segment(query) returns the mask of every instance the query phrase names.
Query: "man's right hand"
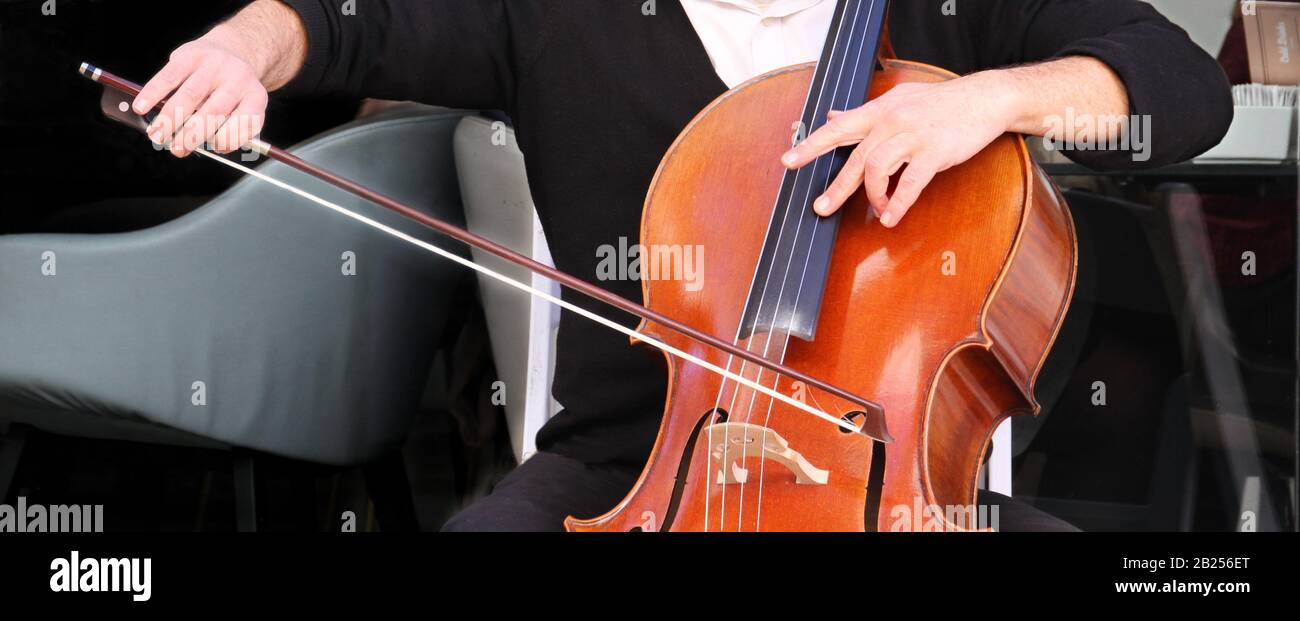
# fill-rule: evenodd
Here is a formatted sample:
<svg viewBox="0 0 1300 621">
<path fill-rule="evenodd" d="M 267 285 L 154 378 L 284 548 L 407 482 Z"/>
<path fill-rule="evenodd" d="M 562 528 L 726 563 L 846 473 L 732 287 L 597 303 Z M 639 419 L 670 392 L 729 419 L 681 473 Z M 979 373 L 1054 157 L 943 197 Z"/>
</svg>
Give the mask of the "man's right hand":
<svg viewBox="0 0 1300 621">
<path fill-rule="evenodd" d="M 169 146 L 171 153 L 179 157 L 187 156 L 205 143 L 216 152 L 227 153 L 242 147 L 258 135 L 263 126 L 269 91 L 284 85 L 300 70 L 305 60 L 307 45 L 305 30 L 297 13 L 277 0 L 259 0 L 199 39 L 185 44 L 173 52 L 167 65 L 144 86 L 132 105 L 137 114 L 146 114 L 166 98 L 161 111 L 148 130 L 150 139 L 157 144 Z"/>
</svg>

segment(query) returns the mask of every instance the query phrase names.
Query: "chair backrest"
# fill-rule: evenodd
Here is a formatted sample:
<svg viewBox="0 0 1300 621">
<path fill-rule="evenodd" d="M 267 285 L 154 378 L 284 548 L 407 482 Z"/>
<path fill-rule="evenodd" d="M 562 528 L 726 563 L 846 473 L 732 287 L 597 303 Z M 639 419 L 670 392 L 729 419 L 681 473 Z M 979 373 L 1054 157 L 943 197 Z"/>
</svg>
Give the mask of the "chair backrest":
<svg viewBox="0 0 1300 621">
<path fill-rule="evenodd" d="M 553 375 L 555 334 L 558 328 L 559 310 L 550 304 L 483 275 L 478 276 L 497 371 L 505 385 L 507 419 L 513 451 L 520 462 L 535 452 L 534 439 L 539 428 L 559 409 L 549 393 Z M 513 130 L 501 122 L 467 115 L 455 132 L 454 147 L 468 229 L 549 265 L 552 260 L 531 198 L 523 157 L 518 148 Z M 487 253 L 474 251 L 475 260 L 518 281 L 559 295 L 558 285 Z"/>
<path fill-rule="evenodd" d="M 0 237 L 0 403 L 0 417 L 35 411 L 25 422 L 40 424 L 40 412 L 74 412 L 154 423 L 225 443 L 327 464 L 356 464 L 401 446 L 419 401 L 450 301 L 444 293 L 467 274 L 461 267 L 257 180 L 247 179 L 181 219 L 145 230 L 109 235 L 31 235 Z M 423 111 L 387 114 L 340 128 L 293 149 L 299 156 L 444 219 L 463 222 L 450 139 L 461 113 Z M 387 224 L 442 244 L 434 235 L 380 208 L 276 163 L 265 163 L 259 170 Z"/>
</svg>

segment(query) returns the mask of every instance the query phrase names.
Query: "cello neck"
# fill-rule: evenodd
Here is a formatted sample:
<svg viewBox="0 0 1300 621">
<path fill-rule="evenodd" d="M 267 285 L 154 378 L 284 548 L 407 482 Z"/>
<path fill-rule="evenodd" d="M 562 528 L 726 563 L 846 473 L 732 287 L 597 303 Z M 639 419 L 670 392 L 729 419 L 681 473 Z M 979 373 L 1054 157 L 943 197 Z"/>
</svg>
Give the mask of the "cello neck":
<svg viewBox="0 0 1300 621">
<path fill-rule="evenodd" d="M 741 325 L 741 337 L 767 332 L 782 333 L 809 341 L 814 338 L 840 214 L 821 219 L 812 211 L 811 204 L 842 169 L 852 148 L 843 148 L 831 152 L 798 170 L 785 173 Z M 800 141 L 825 124 L 830 110 L 848 110 L 865 104 L 885 36 L 888 0 L 839 0 L 794 138 Z M 763 295 L 768 291 L 792 291 L 793 295 Z"/>
<path fill-rule="evenodd" d="M 843 110 L 858 107 L 865 103 L 876 64 L 876 58 L 887 38 L 886 18 L 888 11 L 889 0 L 840 0 L 827 35 L 805 106 L 803 120 L 810 133 L 825 123 L 829 109 Z"/>
</svg>

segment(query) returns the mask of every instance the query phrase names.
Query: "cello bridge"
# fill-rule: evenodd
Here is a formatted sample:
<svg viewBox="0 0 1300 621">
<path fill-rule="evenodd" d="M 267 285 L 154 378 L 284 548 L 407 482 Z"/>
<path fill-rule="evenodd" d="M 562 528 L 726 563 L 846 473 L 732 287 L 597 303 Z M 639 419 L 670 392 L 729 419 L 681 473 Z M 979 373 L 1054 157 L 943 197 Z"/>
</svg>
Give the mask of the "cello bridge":
<svg viewBox="0 0 1300 621">
<path fill-rule="evenodd" d="M 720 469 L 716 472 L 715 481 L 719 485 L 747 483 L 749 471 L 743 467 L 744 458 L 757 457 L 770 460 L 786 468 L 795 475 L 797 485 L 826 485 L 829 477 L 829 471 L 817 468 L 790 446 L 789 442 L 775 431 L 759 425 L 735 422 L 728 422 L 711 425 L 703 431 L 711 441 L 711 461 L 721 462 Z"/>
</svg>

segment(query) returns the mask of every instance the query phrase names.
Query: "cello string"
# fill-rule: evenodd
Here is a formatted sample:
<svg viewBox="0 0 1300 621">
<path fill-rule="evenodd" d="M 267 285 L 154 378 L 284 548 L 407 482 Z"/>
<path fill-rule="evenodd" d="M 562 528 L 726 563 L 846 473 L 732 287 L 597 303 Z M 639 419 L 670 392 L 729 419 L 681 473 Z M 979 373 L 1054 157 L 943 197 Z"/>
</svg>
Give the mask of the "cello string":
<svg viewBox="0 0 1300 621">
<path fill-rule="evenodd" d="M 648 335 L 626 327 L 591 311 L 581 308 L 550 293 L 520 282 L 435 245 L 353 211 L 280 180 L 199 147 L 196 153 L 275 186 L 391 236 L 438 255 L 515 288 L 547 301 L 660 350 L 769 395 L 842 428 L 852 429 L 841 420 L 814 408 L 807 406 L 709 362 Z"/>
<path fill-rule="evenodd" d="M 707 465 L 704 489 L 705 501 L 705 532 L 709 529 L 710 503 L 712 495 L 711 491 L 713 483 L 713 425 L 708 428 L 708 449 L 706 453 Z M 779 247 L 792 208 L 793 186 L 797 184 L 798 176 L 802 171 L 797 171 L 792 176 L 787 172 L 784 183 L 792 183 L 791 195 L 787 200 L 783 213 L 781 224 L 777 228 L 777 238 L 775 247 Z M 760 317 L 771 275 L 771 267 L 763 283 L 755 313 Z M 744 328 L 744 319 L 748 314 L 751 299 L 747 300 L 732 344 L 737 346 Z M 730 447 L 729 427 L 725 431 L 720 459 L 722 468 L 725 468 Z M 719 525 L 721 531 L 725 528 L 727 486 L 723 483 Z M 719 409 L 722 399 L 728 388 L 728 383 L 724 380 L 720 385 L 713 410 L 715 414 Z M 737 386 L 727 410 L 728 420 L 730 420 L 739 386 Z M 836 28 L 835 39 L 837 42 L 843 26 L 842 14 L 836 14 L 840 21 Z M 812 101 L 814 81 L 810 81 L 805 102 Z M 769 228 L 762 247 L 766 247 L 771 239 L 771 228 Z M 808 124 L 814 123 L 816 105 L 808 117 Z M 727 369 L 730 370 L 734 361 L 734 356 L 728 356 Z M 739 373 L 744 376 L 747 361 L 742 361 Z M 838 11 L 843 12 L 848 3 L 839 4 Z M 760 264 L 756 265 L 755 282 L 758 278 L 758 271 L 761 267 L 761 256 Z M 750 343 L 745 346 L 750 349 Z M 774 211 L 779 207 L 774 206 Z"/>
<path fill-rule="evenodd" d="M 791 180 L 791 190 L 785 204 L 781 223 L 778 227 L 775 248 L 779 251 L 780 243 L 785 231 L 790 215 L 793 211 L 796 204 L 794 200 L 799 177 L 808 171 L 810 176 L 815 177 L 815 165 L 812 171 L 801 169 L 786 178 Z M 828 78 L 824 76 L 815 100 L 813 98 L 813 90 L 816 80 L 810 81 L 807 95 L 804 102 L 813 102 L 811 110 L 807 112 L 807 127 L 810 131 L 816 121 L 823 96 L 825 95 Z M 834 51 L 838 46 L 847 20 L 848 10 L 850 0 L 843 0 L 837 7 L 837 17 L 840 22 L 836 25 L 835 34 L 831 43 L 831 52 L 827 57 L 828 63 L 834 63 Z M 708 460 L 708 465 L 705 489 L 705 500 L 706 508 L 705 515 L 706 533 L 708 523 L 710 494 L 713 476 L 712 453 L 713 443 L 712 428 L 710 425 L 709 434 L 709 449 L 706 453 Z M 766 298 L 774 270 L 770 265 L 768 271 L 765 275 L 756 310 L 756 325 L 762 316 L 763 302 Z M 721 468 L 729 468 L 729 463 L 728 457 L 730 449 L 730 427 L 724 430 L 721 460 Z M 719 523 L 721 530 L 725 530 L 726 510 L 726 504 L 728 489 L 726 484 L 722 483 Z M 736 386 L 727 410 L 729 421 L 734 419 L 734 409 L 736 401 L 739 396 L 740 388 Z M 715 412 L 728 387 L 724 380 L 720 388 L 714 410 Z M 742 314 L 742 324 L 738 326 L 736 340 L 733 344 L 738 344 L 740 334 L 744 327 L 743 321 L 748 312 L 748 300 L 745 310 Z M 779 323 L 776 316 L 780 314 L 779 299 L 777 306 L 773 311 L 773 325 Z M 744 376 L 748 361 L 742 360 L 739 371 L 740 375 Z M 751 334 L 751 341 L 746 344 L 746 349 L 753 352 L 753 335 Z M 797 247 L 798 241 L 796 230 L 796 237 L 792 244 L 792 251 L 791 258 L 793 258 L 793 248 Z M 743 492 L 745 483 L 741 481 L 741 500 L 743 503 Z M 770 342 L 771 335 L 770 331 L 765 333 L 766 340 Z M 728 359 L 728 370 L 731 366 L 732 360 Z M 809 179 L 810 188 L 815 179 Z M 804 215 L 800 213 L 800 224 Z M 742 527 L 738 521 L 738 531 Z M 762 371 L 760 367 L 759 374 L 760 380 Z M 789 267 L 787 260 L 787 275 Z M 743 506 L 739 513 L 743 513 Z M 770 230 L 768 237 L 770 239 Z"/>
<path fill-rule="evenodd" d="M 813 226 L 804 255 L 805 265 L 798 288 L 801 293 L 821 217 L 807 212 L 818 172 L 823 162 L 833 165 L 834 157 L 833 152 L 814 159 L 807 189 L 802 201 L 795 202 L 793 191 L 790 202 L 802 209 L 796 226 L 789 258 L 781 278 L 772 319 L 772 326 L 780 325 L 779 315 L 791 269 L 799 251 L 800 235 L 804 223 L 811 218 Z M 849 21 L 850 25 L 842 60 L 836 73 L 834 87 L 830 93 L 828 110 L 836 106 L 844 80 L 846 67 L 860 20 L 863 0 L 856 0 L 852 20 L 849 20 L 849 1 L 844 4 L 844 20 Z M 821 101 L 830 85 L 830 67 L 813 110 L 814 118 L 825 116 L 820 111 Z M 740 484 L 740 507 L 738 511 L 738 530 L 743 530 L 743 513 L 747 479 Z M 759 516 L 761 520 L 762 483 L 767 459 L 759 459 Z M 758 395 L 752 392 L 745 419 L 747 424 L 751 423 Z M 769 400 L 768 414 L 764 422 L 760 447 L 764 446 L 767 440 L 772 401 Z M 773 331 L 765 332 L 763 356 L 768 356 L 771 350 Z M 786 334 L 787 343 L 796 315 L 792 310 L 787 323 Z M 852 78 L 856 77 L 858 61 L 855 60 L 854 71 L 847 88 L 851 94 L 853 85 Z M 774 390 L 778 389 L 781 376 L 775 374 L 772 385 Z M 762 382 L 764 369 L 758 368 L 756 381 Z M 795 295 L 793 307 L 797 308 L 800 297 Z M 830 55 L 834 57 L 838 50 L 833 48 Z M 838 34 L 834 44 L 838 49 L 839 41 Z M 761 522 L 756 520 L 756 530 Z M 827 174 L 828 184 L 830 176 L 828 169 Z M 876 0 L 872 0 L 871 11 Z"/>
<path fill-rule="evenodd" d="M 853 71 L 849 78 L 843 104 L 839 102 L 848 55 L 853 53 L 853 39 L 851 35 L 845 54 L 845 60 L 838 73 L 835 91 L 831 98 L 830 108 L 846 109 L 853 92 L 861 62 L 861 46 L 854 56 Z M 793 305 L 798 306 L 807 277 L 807 272 L 812 256 L 812 249 L 816 242 L 817 232 L 822 218 L 812 215 L 813 225 L 804 254 L 805 261 L 795 293 Z M 761 519 L 766 469 L 766 460 L 760 460 L 759 467 L 757 513 L 755 520 L 755 530 L 761 530 Z M 780 356 L 783 360 L 786 355 L 795 317 L 791 315 L 784 333 Z M 775 401 L 769 400 L 763 423 L 763 441 L 766 442 Z M 872 0 L 871 6 L 867 8 L 867 22 L 861 22 L 861 1 L 855 11 L 853 33 L 858 24 L 869 25 L 870 11 L 874 9 L 876 0 Z M 833 151 L 816 160 L 814 170 L 825 160 L 832 169 L 835 156 Z M 754 394 L 751 399 L 747 416 L 751 419 L 756 408 L 758 396 Z M 768 333 L 764 351 L 764 357 L 769 355 L 774 334 Z M 830 182 L 833 171 L 829 169 L 821 191 L 824 193 Z M 810 185 L 803 201 L 806 206 L 811 197 L 815 178 Z M 779 299 L 784 298 L 789 266 L 787 266 L 787 275 L 783 280 Z M 779 386 L 782 375 L 775 373 L 772 384 L 774 389 Z M 796 245 L 800 238 L 796 232 Z M 763 370 L 759 368 L 759 376 L 763 375 Z M 792 248 L 792 259 L 795 252 Z"/>
<path fill-rule="evenodd" d="M 860 49 L 854 60 L 854 67 L 849 79 L 843 103 L 835 101 L 839 98 L 839 85 L 843 78 L 843 65 L 837 80 L 836 92 L 832 97 L 831 106 L 832 110 L 840 103 L 840 109 L 846 109 L 852 103 L 850 99 L 855 91 L 865 50 Z M 817 228 L 823 218 L 818 217 L 814 219 L 813 230 L 810 237 L 808 250 L 805 255 L 805 262 L 795 294 L 794 306 L 798 306 L 807 277 L 807 272 L 812 256 L 812 245 L 815 243 Z M 757 512 L 755 519 L 755 531 L 760 531 L 764 489 L 766 460 L 761 460 L 759 466 Z M 794 318 L 792 314 L 784 335 L 779 358 L 783 362 L 787 355 Z M 763 426 L 764 442 L 765 444 L 775 401 L 769 400 Z M 862 46 L 866 45 L 865 37 L 870 26 L 871 14 L 876 7 L 877 0 L 871 0 L 871 5 L 867 7 L 867 14 L 865 19 Z M 821 191 L 823 193 L 827 190 L 832 179 L 832 175 L 828 174 Z M 777 373 L 772 385 L 774 389 L 778 388 L 781 377 Z M 750 405 L 750 416 L 758 395 L 754 395 Z M 860 17 L 860 11 L 855 17 L 854 30 Z M 834 151 L 825 155 L 833 162 Z M 811 197 L 811 183 L 809 193 L 805 198 L 805 204 Z M 765 348 L 764 357 L 769 352 Z M 769 333 L 769 345 L 772 337 Z M 861 8 L 861 1 L 859 1 L 859 11 Z M 870 97 L 867 92 L 864 97 Z M 852 40 L 850 39 L 850 51 Z"/>
</svg>

